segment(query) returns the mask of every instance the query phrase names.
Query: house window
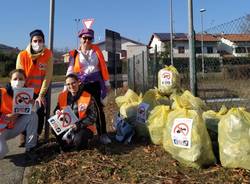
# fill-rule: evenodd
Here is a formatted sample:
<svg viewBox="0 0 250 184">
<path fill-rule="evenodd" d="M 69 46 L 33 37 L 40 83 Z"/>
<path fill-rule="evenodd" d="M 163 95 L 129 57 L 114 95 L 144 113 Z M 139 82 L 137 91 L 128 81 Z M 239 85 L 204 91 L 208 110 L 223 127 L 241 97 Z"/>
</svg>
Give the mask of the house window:
<svg viewBox="0 0 250 184">
<path fill-rule="evenodd" d="M 121 57 L 123 58 L 127 58 L 127 51 L 125 50 L 121 50 Z"/>
<path fill-rule="evenodd" d="M 247 47 L 247 52 L 250 53 L 250 47 Z"/>
<path fill-rule="evenodd" d="M 196 47 L 196 53 L 202 53 L 201 47 Z"/>
<path fill-rule="evenodd" d="M 213 53 L 213 47 L 207 47 L 207 53 Z"/>
<path fill-rule="evenodd" d="M 182 47 L 178 47 L 178 53 L 181 54 L 185 53 L 185 50 L 183 46 Z"/>
<path fill-rule="evenodd" d="M 246 53 L 246 48 L 244 47 L 236 47 L 235 52 L 238 53 Z"/>
</svg>

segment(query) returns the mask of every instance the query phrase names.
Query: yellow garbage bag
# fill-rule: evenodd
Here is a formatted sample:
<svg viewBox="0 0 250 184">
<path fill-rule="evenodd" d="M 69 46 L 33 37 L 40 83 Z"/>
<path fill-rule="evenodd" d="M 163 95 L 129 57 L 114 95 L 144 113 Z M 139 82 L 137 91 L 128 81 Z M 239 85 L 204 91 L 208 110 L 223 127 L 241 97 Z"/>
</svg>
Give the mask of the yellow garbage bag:
<svg viewBox="0 0 250 184">
<path fill-rule="evenodd" d="M 226 114 L 228 110 L 225 105 L 222 105 L 222 106 L 219 112 L 216 112 L 212 110 L 209 110 L 205 112 L 203 112 L 202 116 L 205 122 L 207 129 L 216 133 L 218 133 L 218 124 L 223 115 L 225 115 Z"/>
<path fill-rule="evenodd" d="M 163 130 L 163 146 L 165 150 L 171 154 L 173 158 L 174 158 L 184 165 L 191 167 L 199 168 L 213 164 L 217 161 L 216 160 L 212 150 L 211 140 L 210 139 L 204 122 L 201 115 L 200 111 L 184 109 L 185 108 L 178 108 L 173 111 L 169 113 L 167 122 L 166 126 Z"/>
<path fill-rule="evenodd" d="M 211 141 L 212 141 L 213 151 L 217 159 L 219 160 L 219 151 L 218 134 L 218 126 L 219 122 L 222 117 L 222 116 L 226 114 L 228 110 L 225 105 L 222 105 L 222 106 L 219 112 L 216 112 L 212 110 L 209 110 L 205 112 L 203 112 L 202 116 L 207 128 Z"/>
<path fill-rule="evenodd" d="M 118 107 L 120 108 L 124 103 L 128 103 L 141 101 L 141 96 L 137 95 L 133 90 L 129 89 L 128 89 L 124 96 L 120 96 L 115 98 L 115 101 Z"/>
<path fill-rule="evenodd" d="M 228 113 L 222 117 L 219 123 L 218 132 L 218 136 L 220 155 L 220 159 L 222 166 L 230 168 L 239 168 L 250 169 L 250 113 L 244 110 L 244 108 L 233 108 L 228 111 Z"/>
<path fill-rule="evenodd" d="M 179 89 L 180 87 L 180 76 L 177 70 L 174 66 L 170 65 L 171 66 L 164 66 L 166 67 L 160 70 L 159 69 L 158 76 L 158 88 L 160 92 L 160 93 L 168 95 L 170 95 L 175 89 Z"/>
<path fill-rule="evenodd" d="M 167 121 L 167 118 L 170 111 L 170 107 L 165 105 L 160 105 L 158 106 L 157 106 L 151 111 L 147 122 L 147 126 L 149 131 L 150 137 L 152 142 L 157 145 L 161 145 L 162 144 L 163 136 L 163 130 L 166 125 Z"/>
<path fill-rule="evenodd" d="M 190 91 L 186 90 L 181 96 L 177 95 L 173 96 L 174 101 L 172 105 L 172 109 L 180 108 L 184 108 L 192 110 L 199 110 L 204 111 L 208 109 L 204 101 L 198 97 L 193 96 Z"/>
<path fill-rule="evenodd" d="M 135 121 L 136 119 L 138 104 L 139 106 L 140 102 L 126 102 L 128 103 L 123 103 L 121 107 L 120 108 L 120 113 L 121 117 L 125 119 L 125 118 L 131 121 Z"/>
</svg>

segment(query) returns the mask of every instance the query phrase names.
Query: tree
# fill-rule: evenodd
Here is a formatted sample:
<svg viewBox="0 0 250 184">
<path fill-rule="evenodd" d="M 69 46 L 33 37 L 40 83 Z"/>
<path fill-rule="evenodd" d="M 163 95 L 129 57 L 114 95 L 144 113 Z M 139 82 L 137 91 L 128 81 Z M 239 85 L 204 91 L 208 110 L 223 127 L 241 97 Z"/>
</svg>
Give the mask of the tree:
<svg viewBox="0 0 250 184">
<path fill-rule="evenodd" d="M 160 53 L 160 59 L 164 62 L 166 62 L 170 57 L 171 52 L 170 54 L 171 51 L 170 42 L 165 42 L 164 45 L 164 51 Z"/>
</svg>

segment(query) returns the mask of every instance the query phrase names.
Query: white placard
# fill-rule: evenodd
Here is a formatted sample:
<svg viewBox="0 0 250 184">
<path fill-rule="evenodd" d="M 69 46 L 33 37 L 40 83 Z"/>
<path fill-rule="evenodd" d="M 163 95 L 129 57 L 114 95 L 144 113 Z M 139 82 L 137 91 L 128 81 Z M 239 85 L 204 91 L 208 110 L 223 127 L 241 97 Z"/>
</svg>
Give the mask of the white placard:
<svg viewBox="0 0 250 184">
<path fill-rule="evenodd" d="M 13 100 L 13 113 L 16 114 L 31 114 L 32 109 L 32 105 L 29 101 L 33 99 L 34 89 L 32 88 L 14 88 L 13 91 L 14 91 Z"/>
<path fill-rule="evenodd" d="M 171 136 L 173 145 L 179 147 L 186 148 L 190 148 L 191 146 L 191 139 L 192 127 L 193 119 L 183 118 L 176 118 L 174 121 L 171 132 Z"/>
<path fill-rule="evenodd" d="M 70 107 L 71 106 L 67 106 L 64 110 L 60 111 L 57 111 L 57 113 L 49 119 L 48 120 L 48 121 L 50 125 L 57 135 L 59 135 L 63 132 L 67 130 L 72 127 L 69 125 L 71 125 L 78 121 L 78 119 Z"/>
<path fill-rule="evenodd" d="M 137 111 L 137 121 L 142 123 L 146 123 L 146 121 L 148 113 L 149 104 L 146 103 L 142 103 L 138 106 Z"/>
<path fill-rule="evenodd" d="M 160 75 L 160 84 L 163 86 L 171 86 L 172 84 L 172 72 L 171 71 L 161 70 Z"/>
</svg>

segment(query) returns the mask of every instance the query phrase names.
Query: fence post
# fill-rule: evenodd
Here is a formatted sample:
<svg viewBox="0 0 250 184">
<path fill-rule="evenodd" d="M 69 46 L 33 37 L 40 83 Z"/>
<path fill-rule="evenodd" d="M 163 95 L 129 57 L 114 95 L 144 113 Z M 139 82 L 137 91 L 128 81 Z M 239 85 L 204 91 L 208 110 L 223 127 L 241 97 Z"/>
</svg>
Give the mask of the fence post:
<svg viewBox="0 0 250 184">
<path fill-rule="evenodd" d="M 144 76 L 145 78 L 144 71 L 145 71 L 144 68 L 144 59 L 145 61 L 144 56 L 144 51 L 142 51 L 142 71 L 143 85 L 143 93 L 145 93 L 145 81 Z"/>
<path fill-rule="evenodd" d="M 133 55 L 133 91 L 135 91 L 135 83 L 136 85 L 135 78 L 135 55 Z"/>
<path fill-rule="evenodd" d="M 155 86 L 156 78 L 156 74 L 154 74 L 158 72 L 156 72 L 157 68 L 156 69 L 157 65 L 157 45 L 155 45 L 154 56 L 154 63 L 153 67 L 154 65 L 153 74 L 153 86 Z"/>
</svg>

